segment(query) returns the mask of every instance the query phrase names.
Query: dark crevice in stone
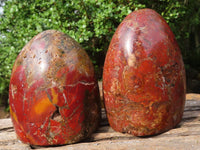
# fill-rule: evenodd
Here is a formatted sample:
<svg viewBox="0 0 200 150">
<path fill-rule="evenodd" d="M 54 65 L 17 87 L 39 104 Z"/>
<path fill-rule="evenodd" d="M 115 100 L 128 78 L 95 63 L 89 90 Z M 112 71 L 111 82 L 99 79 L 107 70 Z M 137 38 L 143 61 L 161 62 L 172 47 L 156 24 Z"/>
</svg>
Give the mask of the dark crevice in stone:
<svg viewBox="0 0 200 150">
<path fill-rule="evenodd" d="M 62 117 L 59 111 L 59 107 L 58 106 L 54 106 L 56 107 L 56 110 L 53 114 L 51 118 L 51 119 L 59 122 L 62 121 Z"/>
</svg>

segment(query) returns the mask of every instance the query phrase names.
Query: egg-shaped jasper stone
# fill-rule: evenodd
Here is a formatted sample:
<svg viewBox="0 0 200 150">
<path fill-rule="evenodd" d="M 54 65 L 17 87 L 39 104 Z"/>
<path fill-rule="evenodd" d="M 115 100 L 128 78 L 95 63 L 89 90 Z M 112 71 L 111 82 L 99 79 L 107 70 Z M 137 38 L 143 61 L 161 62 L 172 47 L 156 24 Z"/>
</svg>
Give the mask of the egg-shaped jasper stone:
<svg viewBox="0 0 200 150">
<path fill-rule="evenodd" d="M 31 41 L 27 43 L 18 56 L 13 67 L 10 83 L 9 93 L 10 107 L 10 112 L 16 134 L 21 141 L 32 145 L 38 145 L 42 146 L 68 144 L 77 142 L 86 138 L 97 128 L 100 118 L 100 96 L 97 81 L 95 80 L 94 69 L 92 64 L 87 54 L 80 46 L 77 42 L 68 36 L 61 32 L 53 30 L 47 30 L 35 36 Z"/>
<path fill-rule="evenodd" d="M 154 11 L 150 9 L 140 9 L 142 10 L 135 11 L 130 14 L 121 22 L 113 36 L 107 53 L 103 73 L 103 90 L 107 114 L 110 125 L 116 131 L 128 133 L 138 136 L 144 136 L 157 134 L 168 130 L 176 126 L 181 120 L 184 108 L 185 100 L 185 92 L 186 88 L 185 81 L 185 71 L 180 50 L 173 34 L 170 28 L 162 17 Z"/>
</svg>

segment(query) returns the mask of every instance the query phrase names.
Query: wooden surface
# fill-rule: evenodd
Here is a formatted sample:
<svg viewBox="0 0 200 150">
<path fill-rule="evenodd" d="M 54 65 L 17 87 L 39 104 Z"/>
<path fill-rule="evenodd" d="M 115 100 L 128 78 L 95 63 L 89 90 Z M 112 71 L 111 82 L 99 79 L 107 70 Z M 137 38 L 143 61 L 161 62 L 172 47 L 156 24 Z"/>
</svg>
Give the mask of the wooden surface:
<svg viewBox="0 0 200 150">
<path fill-rule="evenodd" d="M 200 150 L 200 94 L 187 94 L 187 99 L 184 114 L 182 121 L 178 127 L 162 134 L 155 136 L 148 137 L 144 138 L 135 137 L 131 135 L 119 133 L 114 131 L 110 128 L 106 119 L 105 111 L 102 110 L 103 119 L 101 125 L 94 135 L 93 133 L 91 138 L 76 144 L 60 146 L 52 147 L 32 147 L 28 145 L 22 143 L 16 139 L 16 136 L 10 119 L 0 119 L 0 150 L 28 150 L 33 148 L 43 150 L 150 150 L 160 150 L 164 149 L 175 150 Z"/>
</svg>

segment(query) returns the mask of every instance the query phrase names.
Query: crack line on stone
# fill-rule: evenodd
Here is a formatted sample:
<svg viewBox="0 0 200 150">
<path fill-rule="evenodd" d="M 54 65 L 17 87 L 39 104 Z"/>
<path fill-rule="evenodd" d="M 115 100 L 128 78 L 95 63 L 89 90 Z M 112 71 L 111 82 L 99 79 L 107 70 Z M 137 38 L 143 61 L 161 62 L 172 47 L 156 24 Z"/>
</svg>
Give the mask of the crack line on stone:
<svg viewBox="0 0 200 150">
<path fill-rule="evenodd" d="M 66 86 L 73 87 L 79 84 L 82 84 L 88 86 L 96 84 L 94 83 L 96 82 L 91 82 L 91 83 L 83 81 L 78 81 L 77 83 L 71 84 L 66 85 Z"/>
</svg>

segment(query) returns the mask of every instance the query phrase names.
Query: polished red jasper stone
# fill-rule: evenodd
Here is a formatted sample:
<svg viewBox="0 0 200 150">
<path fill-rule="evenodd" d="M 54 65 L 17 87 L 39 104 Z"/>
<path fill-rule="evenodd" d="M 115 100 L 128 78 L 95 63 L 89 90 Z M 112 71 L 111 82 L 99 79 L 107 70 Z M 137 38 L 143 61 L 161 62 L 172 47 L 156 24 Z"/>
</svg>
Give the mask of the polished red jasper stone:
<svg viewBox="0 0 200 150">
<path fill-rule="evenodd" d="M 93 66 L 88 56 L 78 43 L 68 36 L 58 31 L 52 30 L 47 30 L 34 37 L 22 50 L 18 56 L 13 67 L 10 83 L 9 95 L 10 105 L 10 111 L 15 130 L 19 139 L 25 143 L 42 146 L 68 144 L 77 142 L 91 135 L 92 132 L 97 128 L 100 118 L 100 96 L 97 82 L 95 78 Z"/>
<path fill-rule="evenodd" d="M 186 88 L 185 81 L 185 71 L 180 50 L 173 34 L 170 28 L 162 17 L 154 11 L 150 9 L 140 9 L 142 10 L 135 11 L 128 15 L 120 24 L 112 38 L 106 57 L 103 74 L 103 92 L 108 119 L 111 127 L 117 131 L 128 133 L 138 136 L 144 136 L 158 134 L 168 130 L 176 126 L 181 120 L 184 108 L 185 100 L 185 92 Z"/>
</svg>

